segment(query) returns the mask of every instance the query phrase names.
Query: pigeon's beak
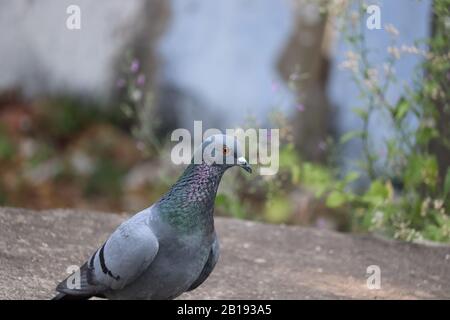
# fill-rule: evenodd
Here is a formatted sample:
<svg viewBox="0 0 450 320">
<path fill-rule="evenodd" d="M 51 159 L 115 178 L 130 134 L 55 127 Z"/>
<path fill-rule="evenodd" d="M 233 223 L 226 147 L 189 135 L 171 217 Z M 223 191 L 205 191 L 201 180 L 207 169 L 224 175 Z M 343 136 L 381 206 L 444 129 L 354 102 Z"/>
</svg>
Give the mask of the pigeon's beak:
<svg viewBox="0 0 450 320">
<path fill-rule="evenodd" d="M 245 170 L 250 173 L 252 173 L 252 169 L 250 165 L 248 164 L 247 160 L 243 157 L 239 157 L 237 160 L 237 162 L 238 166 L 239 166 Z"/>
</svg>

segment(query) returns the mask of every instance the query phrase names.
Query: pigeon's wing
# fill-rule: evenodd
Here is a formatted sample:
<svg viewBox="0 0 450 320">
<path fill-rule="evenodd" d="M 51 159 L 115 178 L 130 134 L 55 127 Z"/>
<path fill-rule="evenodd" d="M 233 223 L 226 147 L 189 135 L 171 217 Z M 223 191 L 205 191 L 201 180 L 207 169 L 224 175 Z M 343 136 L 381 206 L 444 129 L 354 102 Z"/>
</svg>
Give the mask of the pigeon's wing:
<svg viewBox="0 0 450 320">
<path fill-rule="evenodd" d="M 100 295 L 105 291 L 121 289 L 132 282 L 141 275 L 144 270 L 146 270 L 156 256 L 159 247 L 157 239 L 151 229 L 143 219 L 136 221 L 132 219 L 122 224 L 110 237 L 99 250 L 94 253 L 87 263 L 82 266 L 80 270 L 80 280 L 77 287 L 77 281 L 71 276 L 59 284 L 56 290 L 63 293 L 82 296 L 87 295 L 93 296 Z"/>
<path fill-rule="evenodd" d="M 216 235 L 215 234 L 214 239 L 214 240 L 209 256 L 205 265 L 197 279 L 193 282 L 187 291 L 190 291 L 195 289 L 203 283 L 208 277 L 211 273 L 215 266 L 218 260 L 219 256 L 219 242 Z"/>
</svg>

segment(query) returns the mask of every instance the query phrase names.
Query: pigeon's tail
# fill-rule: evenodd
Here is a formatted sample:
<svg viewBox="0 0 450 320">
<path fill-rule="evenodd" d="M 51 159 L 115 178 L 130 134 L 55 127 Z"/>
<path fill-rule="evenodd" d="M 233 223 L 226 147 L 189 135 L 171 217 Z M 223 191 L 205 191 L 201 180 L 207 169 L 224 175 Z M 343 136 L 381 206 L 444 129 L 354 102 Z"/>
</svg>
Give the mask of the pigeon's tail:
<svg viewBox="0 0 450 320">
<path fill-rule="evenodd" d="M 50 300 L 88 300 L 91 296 L 74 295 L 70 295 L 65 293 L 59 293 Z"/>
<path fill-rule="evenodd" d="M 71 288 L 67 287 L 70 276 L 63 281 L 59 283 L 57 287 L 56 286 L 57 295 L 50 300 L 86 300 L 92 297 L 103 297 L 102 293 L 98 292 L 98 287 L 89 284 L 88 278 L 89 276 L 89 269 L 86 263 L 80 268 L 80 279 L 79 288 Z"/>
</svg>

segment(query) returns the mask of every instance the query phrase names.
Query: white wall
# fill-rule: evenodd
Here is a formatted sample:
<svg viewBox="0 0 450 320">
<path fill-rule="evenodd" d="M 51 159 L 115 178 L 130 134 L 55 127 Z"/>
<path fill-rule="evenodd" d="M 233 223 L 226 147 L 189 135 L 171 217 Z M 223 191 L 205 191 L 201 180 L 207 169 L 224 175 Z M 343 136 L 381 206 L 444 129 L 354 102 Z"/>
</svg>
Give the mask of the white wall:
<svg viewBox="0 0 450 320">
<path fill-rule="evenodd" d="M 0 90 L 17 85 L 23 88 L 25 93 L 29 95 L 43 93 L 54 93 L 65 91 L 102 96 L 107 95 L 114 71 L 112 63 L 117 54 L 133 31 L 133 18 L 142 6 L 144 0 L 33 0 L 0 0 Z M 68 16 L 65 9 L 72 4 L 79 5 L 81 9 L 81 30 L 71 31 L 66 28 L 66 20 Z"/>
<path fill-rule="evenodd" d="M 242 123 L 250 113 L 263 123 L 267 118 L 267 112 L 276 106 L 286 110 L 293 106 L 294 98 L 277 72 L 277 63 L 293 29 L 293 15 L 290 0 L 171 0 L 172 20 L 165 35 L 161 40 L 158 52 L 164 62 L 162 68 L 161 81 L 172 85 L 193 96 L 207 108 L 207 112 L 195 104 L 188 104 L 181 112 L 188 128 L 194 119 L 203 119 L 208 126 L 208 118 L 219 117 L 222 128 L 230 127 Z"/>
</svg>

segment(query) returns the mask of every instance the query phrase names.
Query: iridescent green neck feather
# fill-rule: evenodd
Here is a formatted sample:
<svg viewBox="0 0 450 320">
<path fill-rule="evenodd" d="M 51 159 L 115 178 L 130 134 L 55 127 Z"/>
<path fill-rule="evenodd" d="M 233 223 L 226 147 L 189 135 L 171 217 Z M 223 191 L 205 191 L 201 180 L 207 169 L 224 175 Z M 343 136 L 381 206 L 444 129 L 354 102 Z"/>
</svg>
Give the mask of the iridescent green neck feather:
<svg viewBox="0 0 450 320">
<path fill-rule="evenodd" d="M 162 219 L 179 230 L 185 233 L 192 233 L 200 231 L 205 232 L 212 232 L 214 229 L 213 219 L 214 201 L 221 178 L 227 167 L 223 165 L 214 165 L 210 166 L 204 163 L 202 164 L 190 164 L 179 179 L 163 197 L 156 204 L 158 210 Z"/>
</svg>

